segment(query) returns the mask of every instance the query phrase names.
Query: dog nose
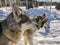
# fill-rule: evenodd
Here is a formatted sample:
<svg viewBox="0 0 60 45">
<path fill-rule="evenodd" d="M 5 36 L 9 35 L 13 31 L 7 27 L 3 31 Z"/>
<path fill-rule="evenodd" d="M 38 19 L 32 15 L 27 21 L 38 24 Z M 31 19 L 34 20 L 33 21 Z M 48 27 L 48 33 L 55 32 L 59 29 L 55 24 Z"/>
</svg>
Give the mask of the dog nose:
<svg viewBox="0 0 60 45">
<path fill-rule="evenodd" d="M 36 25 L 35 23 L 36 27 L 38 27 L 37 23 Z"/>
<path fill-rule="evenodd" d="M 47 27 L 50 28 L 50 27 L 51 26 Z"/>
<path fill-rule="evenodd" d="M 50 26 L 48 27 L 44 27 L 46 30 L 46 28 L 50 28 Z"/>
<path fill-rule="evenodd" d="M 35 24 L 38 29 L 39 29 L 39 26 L 36 24 Z"/>
</svg>

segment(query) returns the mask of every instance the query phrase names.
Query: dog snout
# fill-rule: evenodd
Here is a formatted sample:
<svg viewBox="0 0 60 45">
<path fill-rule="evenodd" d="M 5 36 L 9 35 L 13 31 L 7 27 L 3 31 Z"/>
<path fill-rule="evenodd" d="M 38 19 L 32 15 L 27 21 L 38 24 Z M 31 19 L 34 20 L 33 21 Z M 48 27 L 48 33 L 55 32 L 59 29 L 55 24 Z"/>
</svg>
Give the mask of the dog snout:
<svg viewBox="0 0 60 45">
<path fill-rule="evenodd" d="M 50 26 L 46 27 L 47 26 L 44 26 L 45 30 L 46 28 L 50 28 Z"/>
<path fill-rule="evenodd" d="M 50 27 L 51 26 L 47 27 L 50 28 Z"/>
<path fill-rule="evenodd" d="M 36 27 L 38 27 L 37 23 L 36 25 L 35 23 Z"/>
</svg>

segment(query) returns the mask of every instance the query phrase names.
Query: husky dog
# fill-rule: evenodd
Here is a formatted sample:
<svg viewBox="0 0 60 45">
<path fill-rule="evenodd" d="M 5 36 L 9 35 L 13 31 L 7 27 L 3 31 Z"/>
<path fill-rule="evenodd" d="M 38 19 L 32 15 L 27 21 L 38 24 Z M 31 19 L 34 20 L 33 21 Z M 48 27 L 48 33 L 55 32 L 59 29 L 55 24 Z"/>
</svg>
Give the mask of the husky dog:
<svg viewBox="0 0 60 45">
<path fill-rule="evenodd" d="M 30 19 L 27 13 L 26 13 L 22 10 L 16 5 L 14 5 L 12 9 L 13 13 L 13 18 L 11 19 L 10 17 L 7 21 L 7 24 L 4 29 L 3 29 L 1 33 L 2 33 L 0 36 L 0 45 L 17 45 L 18 42 L 21 38 L 22 33 L 24 37 L 24 40 L 25 44 L 23 45 L 29 45 L 27 44 L 32 45 L 33 45 L 33 36 L 34 32 L 40 28 L 44 27 L 47 28 L 49 27 L 47 21 L 47 19 L 45 15 L 41 16 L 36 16 L 38 17 L 34 19 Z"/>
</svg>

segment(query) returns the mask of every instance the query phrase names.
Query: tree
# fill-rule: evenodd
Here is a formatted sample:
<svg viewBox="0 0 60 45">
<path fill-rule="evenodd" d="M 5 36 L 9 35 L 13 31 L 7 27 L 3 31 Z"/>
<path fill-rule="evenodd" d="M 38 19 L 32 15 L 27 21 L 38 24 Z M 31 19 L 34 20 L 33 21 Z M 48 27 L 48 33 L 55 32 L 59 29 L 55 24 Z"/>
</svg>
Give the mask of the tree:
<svg viewBox="0 0 60 45">
<path fill-rule="evenodd" d="M 26 6 L 28 10 L 30 8 L 31 8 L 39 6 L 37 5 L 37 1 L 35 0 L 27 0 L 27 2 L 28 2 Z"/>
<path fill-rule="evenodd" d="M 55 7 L 55 8 L 59 10 L 60 8 L 60 3 L 57 3 Z"/>
<path fill-rule="evenodd" d="M 2 7 L 2 3 L 1 0 L 0 1 L 0 7 Z"/>
</svg>

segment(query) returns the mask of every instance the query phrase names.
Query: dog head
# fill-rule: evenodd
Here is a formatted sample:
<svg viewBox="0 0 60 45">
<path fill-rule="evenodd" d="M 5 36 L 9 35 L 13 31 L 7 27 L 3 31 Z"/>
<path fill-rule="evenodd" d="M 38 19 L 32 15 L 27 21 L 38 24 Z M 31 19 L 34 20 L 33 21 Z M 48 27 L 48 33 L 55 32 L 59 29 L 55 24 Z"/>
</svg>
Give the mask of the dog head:
<svg viewBox="0 0 60 45">
<path fill-rule="evenodd" d="M 45 14 L 41 15 L 43 16 L 38 16 L 32 20 L 37 23 L 37 26 L 39 29 L 43 27 L 46 28 L 50 28 L 49 23 L 48 25 L 48 20 Z"/>
<path fill-rule="evenodd" d="M 41 19 L 41 29 L 42 27 L 46 28 L 50 28 L 49 23 L 48 25 L 48 20 L 45 14 L 44 13 Z"/>
<path fill-rule="evenodd" d="M 30 22 L 31 22 L 31 21 L 27 13 L 26 13 L 20 8 L 16 5 L 14 5 L 13 8 L 13 14 L 15 21 L 21 24 L 21 23 Z"/>
<path fill-rule="evenodd" d="M 22 19 L 19 18 L 21 17 L 19 16 L 23 14 L 22 9 L 20 9 L 17 5 L 13 5 L 12 12 L 13 12 L 13 16 L 15 21 L 18 22 Z"/>
</svg>

